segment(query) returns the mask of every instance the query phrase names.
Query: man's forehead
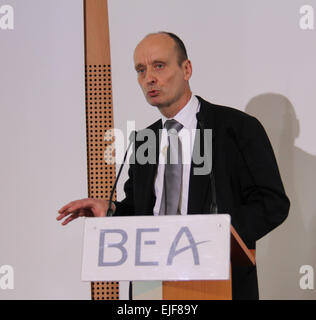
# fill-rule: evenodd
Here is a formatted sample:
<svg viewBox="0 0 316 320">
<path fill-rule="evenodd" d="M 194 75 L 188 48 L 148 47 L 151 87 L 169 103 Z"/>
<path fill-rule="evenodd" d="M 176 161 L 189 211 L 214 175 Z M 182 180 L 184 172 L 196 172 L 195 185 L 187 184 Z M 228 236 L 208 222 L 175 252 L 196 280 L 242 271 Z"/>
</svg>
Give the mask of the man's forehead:
<svg viewBox="0 0 316 320">
<path fill-rule="evenodd" d="M 176 54 L 175 45 L 173 40 L 168 35 L 162 34 L 153 34 L 155 35 L 150 35 L 146 37 L 139 43 L 135 49 L 134 54 L 134 62 L 136 63 L 140 62 L 137 60 L 145 59 L 143 58 L 157 60 L 170 57 L 172 55 Z"/>
</svg>

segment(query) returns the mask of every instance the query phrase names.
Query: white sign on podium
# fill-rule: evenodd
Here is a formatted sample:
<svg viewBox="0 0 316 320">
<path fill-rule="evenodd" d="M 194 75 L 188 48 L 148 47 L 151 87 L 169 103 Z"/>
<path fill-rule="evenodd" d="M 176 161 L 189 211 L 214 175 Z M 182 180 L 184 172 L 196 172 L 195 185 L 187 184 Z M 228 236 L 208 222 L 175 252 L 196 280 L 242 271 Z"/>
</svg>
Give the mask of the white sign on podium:
<svg viewBox="0 0 316 320">
<path fill-rule="evenodd" d="M 166 280 L 229 280 L 230 254 L 230 216 L 225 214 L 211 215 L 204 215 L 168 216 L 135 216 L 121 217 L 85 218 L 82 276 L 82 281 Z"/>
</svg>

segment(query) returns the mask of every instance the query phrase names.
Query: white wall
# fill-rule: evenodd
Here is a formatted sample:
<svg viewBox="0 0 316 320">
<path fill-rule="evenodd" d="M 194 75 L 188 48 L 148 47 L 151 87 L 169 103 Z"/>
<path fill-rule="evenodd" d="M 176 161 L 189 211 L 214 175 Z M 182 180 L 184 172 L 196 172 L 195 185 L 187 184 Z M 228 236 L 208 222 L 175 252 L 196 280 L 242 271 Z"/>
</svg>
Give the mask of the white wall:
<svg viewBox="0 0 316 320">
<path fill-rule="evenodd" d="M 316 135 L 315 118 L 316 90 L 315 92 L 316 68 L 315 58 L 316 54 L 315 30 L 303 30 L 299 28 L 300 6 L 307 4 L 312 5 L 316 10 L 316 0 L 268 0 L 264 1 L 242 0 L 237 1 L 229 0 L 162 0 L 158 2 L 151 0 L 109 1 L 109 8 L 113 85 L 114 117 L 116 128 L 126 129 L 126 120 L 136 120 L 136 128 L 143 128 L 159 117 L 159 113 L 146 103 L 137 82 L 132 60 L 134 47 L 147 33 L 164 30 L 176 33 L 184 40 L 193 66 L 192 88 L 195 93 L 215 103 L 231 106 L 255 115 L 264 125 L 271 139 L 279 164 L 286 190 L 292 203 L 289 217 L 283 225 L 257 243 L 258 270 L 261 299 L 316 299 L 316 290 L 302 290 L 299 286 L 299 269 L 301 265 L 310 265 L 316 269 L 315 245 L 316 241 L 315 212 L 316 146 L 314 140 Z M 123 197 L 122 186 L 126 176 L 126 169 L 119 185 L 118 199 Z"/>
<path fill-rule="evenodd" d="M 14 8 L 14 30 L 0 30 L 0 142 L 1 148 L 0 171 L 0 195 L 1 211 L 0 234 L 0 265 L 11 265 L 14 270 L 14 290 L 0 290 L 0 299 L 90 299 L 90 284 L 80 282 L 81 272 L 83 221 L 79 221 L 64 228 L 55 220 L 59 208 L 70 200 L 87 196 L 87 185 L 84 86 L 83 4 L 81 0 L 26 0 L 0 0 L 0 5 L 9 4 Z"/>
</svg>

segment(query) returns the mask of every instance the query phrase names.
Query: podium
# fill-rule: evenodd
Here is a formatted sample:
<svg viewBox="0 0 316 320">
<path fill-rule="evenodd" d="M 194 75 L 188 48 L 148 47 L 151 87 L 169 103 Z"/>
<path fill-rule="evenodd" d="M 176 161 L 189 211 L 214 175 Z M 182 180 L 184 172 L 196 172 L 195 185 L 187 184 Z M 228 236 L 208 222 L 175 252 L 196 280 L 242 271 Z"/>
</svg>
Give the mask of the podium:
<svg viewBox="0 0 316 320">
<path fill-rule="evenodd" d="M 231 265 L 246 266 L 255 264 L 255 250 L 249 250 L 230 223 L 230 216 L 226 214 L 218 214 L 216 215 L 160 216 L 140 216 L 93 218 L 86 218 L 85 223 L 83 254 L 82 281 L 150 281 L 157 280 L 162 281 L 162 300 L 227 300 L 232 299 L 232 280 Z"/>
<path fill-rule="evenodd" d="M 191 281 L 163 281 L 162 288 L 162 296 L 163 300 L 232 300 L 232 283 L 231 266 L 230 267 L 230 278 L 227 280 L 213 280 Z M 230 260 L 231 265 L 241 266 L 250 266 L 255 265 L 255 250 L 249 250 L 234 228 L 235 227 L 231 226 L 231 251 Z"/>
</svg>

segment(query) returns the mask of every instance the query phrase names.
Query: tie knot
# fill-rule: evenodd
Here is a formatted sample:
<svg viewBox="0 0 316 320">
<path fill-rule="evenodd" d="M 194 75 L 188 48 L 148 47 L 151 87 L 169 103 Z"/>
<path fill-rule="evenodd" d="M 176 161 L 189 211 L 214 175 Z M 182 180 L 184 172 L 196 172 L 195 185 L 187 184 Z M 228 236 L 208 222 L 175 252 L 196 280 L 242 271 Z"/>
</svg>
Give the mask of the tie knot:
<svg viewBox="0 0 316 320">
<path fill-rule="evenodd" d="M 168 134 L 171 129 L 172 129 L 176 131 L 178 133 L 183 127 L 183 125 L 177 121 L 173 119 L 170 120 L 167 120 L 164 125 L 168 132 Z"/>
</svg>

